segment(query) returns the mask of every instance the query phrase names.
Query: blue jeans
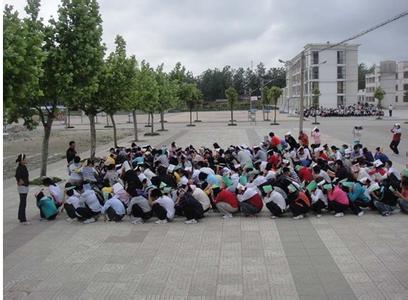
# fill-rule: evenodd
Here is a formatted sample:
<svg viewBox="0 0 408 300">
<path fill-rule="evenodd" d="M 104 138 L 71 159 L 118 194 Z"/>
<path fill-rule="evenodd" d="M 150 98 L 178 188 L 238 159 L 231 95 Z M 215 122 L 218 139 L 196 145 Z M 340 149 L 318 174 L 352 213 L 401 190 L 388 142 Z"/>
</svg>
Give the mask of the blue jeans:
<svg viewBox="0 0 408 300">
<path fill-rule="evenodd" d="M 385 204 L 379 201 L 374 201 L 374 205 L 377 209 L 381 215 L 385 215 L 386 213 L 390 213 L 394 210 L 392 206 Z"/>
<path fill-rule="evenodd" d="M 402 212 L 408 214 L 408 202 L 407 200 L 399 199 L 398 198 L 398 202 Z"/>
</svg>

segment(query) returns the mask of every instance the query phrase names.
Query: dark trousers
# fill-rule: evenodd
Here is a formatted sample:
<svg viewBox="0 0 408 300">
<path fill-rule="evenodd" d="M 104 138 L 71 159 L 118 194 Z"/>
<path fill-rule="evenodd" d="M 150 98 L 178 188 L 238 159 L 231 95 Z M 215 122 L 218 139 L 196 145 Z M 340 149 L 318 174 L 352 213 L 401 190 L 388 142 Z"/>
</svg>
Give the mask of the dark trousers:
<svg viewBox="0 0 408 300">
<path fill-rule="evenodd" d="M 124 216 L 125 215 L 121 215 L 117 214 L 115 210 L 111 207 L 109 207 L 106 212 L 108 216 L 109 220 L 117 222 L 121 221 Z"/>
<path fill-rule="evenodd" d="M 99 212 L 95 212 L 93 211 L 88 207 L 80 207 L 75 211 L 84 219 L 88 219 L 93 217 L 99 214 Z"/>
<path fill-rule="evenodd" d="M 392 117 L 392 110 L 389 110 L 389 116 Z"/>
<path fill-rule="evenodd" d="M 283 213 L 282 209 L 275 203 L 273 201 L 269 201 L 271 202 L 266 203 L 266 206 L 273 216 L 275 216 L 280 217 Z"/>
<path fill-rule="evenodd" d="M 294 217 L 301 215 L 302 215 L 308 212 L 309 208 L 309 207 L 304 204 L 302 206 L 294 201 L 292 201 L 289 205 L 289 207 Z"/>
<path fill-rule="evenodd" d="M 326 208 L 326 204 L 321 200 L 319 198 L 319 200 L 312 204 L 312 208 L 315 213 L 320 215 L 322 213 L 322 209 Z"/>
<path fill-rule="evenodd" d="M 253 215 L 258 213 L 262 210 L 254 206 L 249 203 L 244 201 L 245 202 L 239 202 L 240 211 L 246 216 L 251 215 Z"/>
<path fill-rule="evenodd" d="M 152 206 L 152 210 L 155 215 L 161 220 L 165 220 L 167 217 L 167 213 L 166 209 L 159 204 L 157 203 L 156 203 Z"/>
<path fill-rule="evenodd" d="M 19 194 L 20 198 L 18 213 L 18 218 L 20 222 L 26 222 L 26 215 L 25 211 L 26 211 L 27 194 L 25 193 L 23 194 L 21 193 Z"/>
<path fill-rule="evenodd" d="M 401 141 L 393 141 L 390 143 L 390 147 L 392 151 L 396 154 L 399 154 L 398 146 L 400 142 Z"/>
<path fill-rule="evenodd" d="M 185 205 L 184 208 L 184 214 L 187 219 L 187 220 L 196 219 L 196 220 L 202 218 L 203 216 L 203 209 L 198 209 L 189 205 Z"/>
<path fill-rule="evenodd" d="M 362 211 L 361 207 L 368 207 L 369 205 L 369 203 L 364 203 L 366 202 L 359 200 L 353 201 L 355 202 L 350 201 L 349 206 L 350 210 L 356 215 Z"/>
<path fill-rule="evenodd" d="M 138 218 L 142 218 L 143 220 L 147 220 L 151 218 L 153 213 L 151 212 L 153 211 L 145 212 L 143 211 L 138 204 L 134 204 L 132 207 L 132 216 Z"/>
<path fill-rule="evenodd" d="M 335 201 L 329 201 L 328 203 L 328 207 L 330 211 L 332 211 L 334 210 L 336 214 L 339 213 L 343 213 L 347 210 L 348 206 L 343 204 L 341 204 Z"/>
<path fill-rule="evenodd" d="M 77 218 L 76 211 L 75 207 L 72 204 L 64 203 L 64 208 L 69 218 L 73 219 Z"/>
</svg>

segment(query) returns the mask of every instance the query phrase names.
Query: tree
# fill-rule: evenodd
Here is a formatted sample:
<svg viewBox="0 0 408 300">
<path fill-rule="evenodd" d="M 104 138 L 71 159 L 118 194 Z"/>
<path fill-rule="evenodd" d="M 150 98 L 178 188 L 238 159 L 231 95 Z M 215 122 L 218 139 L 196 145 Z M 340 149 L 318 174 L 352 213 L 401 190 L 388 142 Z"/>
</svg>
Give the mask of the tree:
<svg viewBox="0 0 408 300">
<path fill-rule="evenodd" d="M 56 24 L 57 40 L 61 54 L 62 59 L 61 63 L 64 71 L 72 76 L 72 81 L 67 85 L 68 91 L 66 95 L 68 105 L 72 108 L 80 109 L 88 116 L 90 123 L 90 157 L 94 159 L 96 148 L 96 136 L 95 117 L 97 113 L 101 112 L 101 103 L 98 94 L 100 76 L 103 66 L 103 60 L 105 47 L 102 43 L 102 20 L 99 11 L 99 6 L 96 0 L 62 0 L 58 10 L 58 20 Z"/>
<path fill-rule="evenodd" d="M 101 101 L 101 109 L 110 117 L 113 126 L 114 140 L 114 146 L 117 147 L 117 134 L 116 123 L 113 115 L 119 110 L 127 107 L 133 91 L 133 84 L 135 73 L 136 62 L 134 57 L 128 58 L 126 56 L 126 43 L 122 36 L 117 35 L 115 39 L 115 44 L 116 46 L 115 51 L 110 54 L 105 63 L 105 66 L 100 74 L 100 79 L 98 97 Z"/>
<path fill-rule="evenodd" d="M 236 126 L 236 123 L 234 123 L 233 114 L 233 112 L 234 106 L 238 98 L 238 94 L 236 90 L 231 85 L 225 92 L 225 96 L 227 97 L 228 103 L 230 107 L 231 115 L 231 119 L 229 124 L 227 125 L 232 126 Z"/>
<path fill-rule="evenodd" d="M 190 114 L 190 123 L 186 126 L 195 126 L 192 122 L 192 111 L 199 101 L 200 96 L 200 92 L 196 85 L 197 84 L 189 83 L 184 83 L 181 85 L 180 92 L 180 99 L 185 102 L 186 105 L 189 110 Z"/>
<path fill-rule="evenodd" d="M 38 1 L 29 1 L 25 9 L 28 17 L 23 20 L 19 19 L 17 11 L 13 11 L 13 6 L 7 5 L 5 7 L 3 19 L 3 85 L 4 90 L 3 94 L 6 122 L 9 123 L 18 122 L 19 117 L 24 119 L 24 125 L 31 130 L 35 125 L 32 118 L 33 112 L 33 108 L 28 104 L 29 98 L 37 97 L 42 95 L 42 91 L 40 87 L 40 79 L 43 74 L 42 64 L 45 58 L 45 54 L 42 49 L 41 45 L 43 40 L 42 25 L 38 15 L 40 5 Z"/>
<path fill-rule="evenodd" d="M 156 80 L 158 87 L 158 110 L 160 114 L 161 129 L 158 131 L 165 131 L 164 124 L 164 112 L 167 110 L 172 108 L 176 106 L 178 99 L 178 88 L 177 81 L 171 81 L 168 75 L 163 72 L 163 63 L 156 68 Z"/>
<path fill-rule="evenodd" d="M 312 93 L 313 101 L 314 112 L 315 116 L 315 120 L 313 124 L 318 125 L 316 124 L 321 124 L 317 122 L 317 112 L 319 105 L 319 98 L 321 94 L 318 88 L 314 89 Z"/>
<path fill-rule="evenodd" d="M 271 101 L 271 103 L 274 107 L 274 119 L 273 123 L 270 124 L 272 125 L 278 125 L 280 124 L 276 122 L 276 117 L 277 103 L 279 98 L 282 94 L 282 89 L 278 87 L 274 86 L 273 86 L 269 89 L 268 94 L 268 95 Z"/>
<path fill-rule="evenodd" d="M 383 109 L 382 105 L 382 101 L 383 101 L 385 95 L 385 91 L 380 87 L 376 87 L 374 91 L 373 97 L 377 99 L 377 106 L 379 111 L 377 119 L 381 119 L 382 109 Z"/>
<path fill-rule="evenodd" d="M 358 89 L 365 89 L 366 78 L 365 80 L 365 78 L 367 74 L 375 73 L 374 72 L 375 67 L 374 65 L 369 68 L 368 68 L 366 64 L 362 63 L 361 62 L 358 66 Z"/>
<path fill-rule="evenodd" d="M 6 6 L 4 39 L 5 43 L 5 74 L 5 101 L 8 112 L 9 122 L 18 121 L 18 118 L 23 118 L 25 127 L 32 129 L 38 125 L 33 119 L 33 115 L 38 115 L 44 131 L 41 154 L 41 161 L 40 176 L 46 176 L 49 144 L 52 126 L 58 112 L 58 105 L 64 103 L 63 94 L 65 85 L 70 82 L 70 76 L 64 73 L 60 68 L 61 59 L 56 41 L 54 21 L 50 20 L 50 26 L 44 26 L 43 21 L 39 16 L 40 6 L 40 0 L 28 0 L 25 9 L 27 16 L 19 25 L 16 18 L 18 14 L 12 12 L 10 8 Z M 13 64 L 13 73 L 8 70 L 13 58 L 17 60 Z M 19 92 L 14 92 L 17 83 L 21 84 Z M 12 31 L 19 27 L 15 25 L 21 26 L 19 32 Z M 24 43 L 21 43 L 20 37 L 24 37 Z M 20 56 L 23 50 L 26 56 Z M 10 85 L 6 84 L 13 77 Z M 13 41 L 13 46 L 8 42 Z M 7 105 L 11 101 L 13 105 Z"/>
<path fill-rule="evenodd" d="M 159 134 L 154 132 L 154 112 L 158 110 L 159 102 L 159 94 L 158 85 L 156 79 L 156 75 L 154 71 L 147 62 L 143 61 L 141 63 L 140 69 L 137 73 L 136 77 L 134 90 L 135 90 L 134 98 L 132 99 L 137 99 L 137 104 L 140 104 L 141 109 L 150 115 L 151 119 L 151 132 L 144 135 L 157 135 Z"/>
</svg>

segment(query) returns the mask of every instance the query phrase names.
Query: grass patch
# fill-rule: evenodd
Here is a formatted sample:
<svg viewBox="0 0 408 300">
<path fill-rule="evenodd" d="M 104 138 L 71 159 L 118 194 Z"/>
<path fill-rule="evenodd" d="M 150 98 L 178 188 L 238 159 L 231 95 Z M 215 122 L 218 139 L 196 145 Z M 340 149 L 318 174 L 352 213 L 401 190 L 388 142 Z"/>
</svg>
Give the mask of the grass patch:
<svg viewBox="0 0 408 300">
<path fill-rule="evenodd" d="M 40 177 L 34 179 L 29 181 L 29 184 L 32 185 L 42 185 L 42 178 Z M 52 180 L 56 183 L 61 182 L 62 180 L 61 178 L 57 177 L 51 177 Z"/>
</svg>

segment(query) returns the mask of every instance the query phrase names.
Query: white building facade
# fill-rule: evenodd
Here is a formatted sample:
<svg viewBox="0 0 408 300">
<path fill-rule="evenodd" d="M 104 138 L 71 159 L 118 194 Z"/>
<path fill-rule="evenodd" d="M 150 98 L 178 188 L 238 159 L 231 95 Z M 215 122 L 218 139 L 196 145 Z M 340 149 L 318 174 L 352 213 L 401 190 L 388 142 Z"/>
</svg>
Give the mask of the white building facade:
<svg viewBox="0 0 408 300">
<path fill-rule="evenodd" d="M 334 46 L 329 49 L 323 50 L 332 45 L 327 43 L 325 44 L 308 44 L 304 46 L 305 63 L 304 68 L 304 103 L 305 107 L 311 107 L 313 104 L 313 91 L 317 88 L 320 92 L 319 105 L 328 108 L 334 108 L 340 105 L 349 105 L 357 103 L 358 83 L 358 44 L 345 44 Z M 286 102 L 286 106 L 290 107 L 299 106 L 300 101 L 301 77 L 301 53 L 286 63 Z"/>
<path fill-rule="evenodd" d="M 381 87 L 386 92 L 382 104 L 383 107 L 388 107 L 390 103 L 395 107 L 401 107 L 403 106 L 408 107 L 408 61 L 403 61 L 399 62 L 393 61 L 382 61 L 380 64 L 375 66 L 374 73 L 366 75 L 366 86 L 365 99 L 367 103 L 377 104 L 377 99 L 374 98 L 374 92 L 377 87 Z"/>
</svg>

